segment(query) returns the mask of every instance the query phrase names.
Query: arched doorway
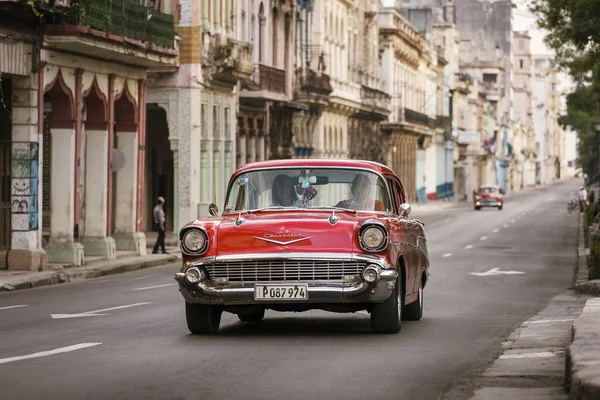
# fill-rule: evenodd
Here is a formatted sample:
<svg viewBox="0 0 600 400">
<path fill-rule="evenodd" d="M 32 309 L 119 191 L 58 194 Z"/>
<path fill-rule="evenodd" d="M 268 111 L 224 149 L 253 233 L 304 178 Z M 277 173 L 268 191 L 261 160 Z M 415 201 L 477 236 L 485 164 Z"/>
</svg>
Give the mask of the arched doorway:
<svg viewBox="0 0 600 400">
<path fill-rule="evenodd" d="M 153 231 L 153 209 L 157 203 L 158 196 L 162 196 L 165 200 L 164 210 L 166 221 L 165 226 L 167 241 L 170 237 L 170 233 L 178 229 L 176 219 L 175 206 L 177 202 L 176 173 L 174 166 L 174 156 L 169 139 L 169 129 L 166 110 L 155 104 L 147 104 L 145 178 L 144 215 L 144 231 Z M 147 239 L 148 246 L 153 245 L 156 234 L 151 235 L 147 234 Z"/>
</svg>

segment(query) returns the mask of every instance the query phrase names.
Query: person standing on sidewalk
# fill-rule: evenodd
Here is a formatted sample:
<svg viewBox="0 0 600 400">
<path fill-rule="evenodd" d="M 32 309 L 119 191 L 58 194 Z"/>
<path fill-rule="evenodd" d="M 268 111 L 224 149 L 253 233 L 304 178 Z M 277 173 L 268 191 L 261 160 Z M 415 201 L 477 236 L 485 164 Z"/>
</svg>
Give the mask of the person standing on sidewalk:
<svg viewBox="0 0 600 400">
<path fill-rule="evenodd" d="M 586 190 L 584 186 L 582 186 L 578 194 L 578 198 L 580 206 L 580 212 L 584 212 L 587 204 L 587 199 L 588 195 Z"/>
<path fill-rule="evenodd" d="M 165 215 L 163 207 L 165 200 L 161 195 L 153 211 L 154 223 L 158 232 L 158 236 L 153 249 L 153 254 L 157 254 L 160 245 L 163 254 L 167 254 L 165 247 Z"/>
</svg>

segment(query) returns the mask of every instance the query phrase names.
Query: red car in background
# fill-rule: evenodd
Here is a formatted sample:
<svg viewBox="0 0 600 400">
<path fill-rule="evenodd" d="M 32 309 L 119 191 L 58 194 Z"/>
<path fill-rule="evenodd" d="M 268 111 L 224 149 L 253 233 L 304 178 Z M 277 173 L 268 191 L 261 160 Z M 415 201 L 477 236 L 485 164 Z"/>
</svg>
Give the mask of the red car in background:
<svg viewBox="0 0 600 400">
<path fill-rule="evenodd" d="M 223 211 L 220 216 L 216 204 L 209 205 L 210 216 L 190 222 L 180 230 L 179 236 L 184 265 L 174 277 L 185 300 L 187 326 L 192 333 L 213 333 L 218 330 L 223 312 L 235 313 L 241 321 L 261 321 L 267 309 L 285 312 L 297 312 L 318 309 L 334 312 L 354 312 L 365 310 L 369 311 L 372 330 L 382 333 L 397 333 L 401 328 L 402 320 L 419 320 L 423 313 L 423 291 L 429 276 L 429 261 L 423 223 L 409 217 L 412 208 L 406 202 L 402 183 L 390 168 L 374 162 L 353 160 L 294 160 L 269 161 L 247 164 L 236 171 L 230 179 Z"/>
<path fill-rule="evenodd" d="M 479 210 L 483 207 L 493 207 L 502 210 L 504 202 L 504 194 L 503 190 L 496 185 L 482 185 L 474 194 L 474 209 Z"/>
</svg>

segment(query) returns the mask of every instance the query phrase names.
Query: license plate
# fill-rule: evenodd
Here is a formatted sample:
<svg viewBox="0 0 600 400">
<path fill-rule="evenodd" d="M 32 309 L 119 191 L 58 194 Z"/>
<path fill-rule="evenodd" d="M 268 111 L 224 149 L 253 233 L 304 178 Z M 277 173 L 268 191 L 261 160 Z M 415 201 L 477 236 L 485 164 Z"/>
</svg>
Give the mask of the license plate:
<svg viewBox="0 0 600 400">
<path fill-rule="evenodd" d="M 286 285 L 282 284 L 266 284 L 264 285 L 255 285 L 254 290 L 254 296 L 255 300 L 304 300 L 308 299 L 308 284 L 290 284 Z"/>
</svg>

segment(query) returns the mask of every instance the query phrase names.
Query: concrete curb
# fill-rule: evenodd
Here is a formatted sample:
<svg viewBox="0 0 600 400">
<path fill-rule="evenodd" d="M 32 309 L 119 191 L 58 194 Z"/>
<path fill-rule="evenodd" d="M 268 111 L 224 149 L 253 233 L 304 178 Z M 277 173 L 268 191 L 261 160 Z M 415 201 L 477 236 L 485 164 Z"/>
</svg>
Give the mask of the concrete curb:
<svg viewBox="0 0 600 400">
<path fill-rule="evenodd" d="M 126 272 L 135 270 L 160 266 L 175 262 L 181 259 L 181 255 L 151 255 L 108 261 L 100 262 L 94 265 L 79 267 L 67 268 L 55 271 L 47 271 L 37 272 L 25 275 L 19 275 L 1 280 L 0 292 L 3 292 L 26 289 L 68 282 L 73 282 Z"/>
<path fill-rule="evenodd" d="M 593 400 L 600 399 L 600 298 L 594 298 L 587 301 L 580 316 L 574 322 L 572 328 L 572 344 L 567 348 L 565 367 L 565 386 L 572 400 Z M 589 281 L 589 274 L 587 260 L 590 250 L 585 248 L 583 227 L 584 217 L 580 212 L 579 217 L 578 244 L 578 260 L 573 289 L 578 294 L 584 294 L 596 296 L 600 296 L 600 280 Z"/>
<path fill-rule="evenodd" d="M 566 363 L 566 370 L 567 388 L 569 389 L 570 399 L 577 400 L 596 400 L 600 398 L 600 298 L 594 298 L 587 301 L 582 313 L 574 322 L 572 330 L 573 341 L 567 352 Z"/>
</svg>

